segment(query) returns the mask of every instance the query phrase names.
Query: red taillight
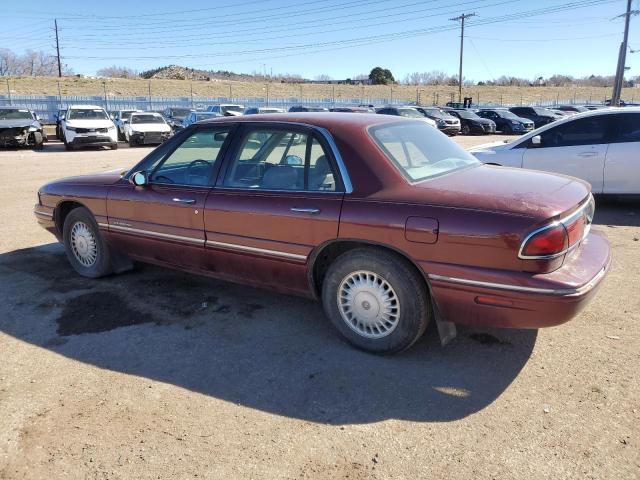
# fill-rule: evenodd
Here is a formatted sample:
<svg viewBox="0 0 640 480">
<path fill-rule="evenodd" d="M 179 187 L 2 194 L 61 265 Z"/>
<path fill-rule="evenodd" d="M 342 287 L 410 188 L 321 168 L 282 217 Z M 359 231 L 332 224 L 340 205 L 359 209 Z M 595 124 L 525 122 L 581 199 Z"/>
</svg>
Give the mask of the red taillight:
<svg viewBox="0 0 640 480">
<path fill-rule="evenodd" d="M 521 249 L 520 257 L 543 257 L 557 254 L 562 252 L 568 248 L 568 236 L 564 226 L 560 224 L 555 226 L 543 229 L 527 238 Z"/>
<path fill-rule="evenodd" d="M 565 225 L 566 230 L 568 235 L 568 241 L 570 247 L 581 241 L 584 236 L 586 223 L 586 218 L 584 214 L 580 214 L 577 218 L 570 223 Z"/>
</svg>

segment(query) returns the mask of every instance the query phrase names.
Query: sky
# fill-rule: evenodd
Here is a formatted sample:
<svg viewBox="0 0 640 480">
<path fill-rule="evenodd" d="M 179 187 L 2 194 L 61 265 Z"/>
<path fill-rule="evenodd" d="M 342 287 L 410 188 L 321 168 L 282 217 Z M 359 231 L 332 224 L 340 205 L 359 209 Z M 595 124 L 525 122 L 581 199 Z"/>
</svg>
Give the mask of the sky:
<svg viewBox="0 0 640 480">
<path fill-rule="evenodd" d="M 295 73 L 310 79 L 325 74 L 337 80 L 368 73 L 375 65 L 390 69 L 398 81 L 413 72 L 441 71 L 457 75 L 460 43 L 460 22 L 449 20 L 463 13 L 476 13 L 467 22 L 465 33 L 464 78 L 472 81 L 489 80 L 504 75 L 533 79 L 558 73 L 578 76 L 614 74 L 624 26 L 624 18 L 613 18 L 625 12 L 626 0 L 262 0 L 148 0 L 96 2 L 31 0 L 27 3 L 0 0 L 4 4 L 0 33 L 0 46 L 21 54 L 27 49 L 42 50 L 55 55 L 54 18 L 58 19 L 62 60 L 77 73 L 93 76 L 100 68 L 113 65 L 124 66 L 140 71 L 171 64 L 197 68 L 240 72 Z M 630 48 L 640 50 L 640 16 L 632 17 L 629 41 Z M 627 54 L 628 77 L 640 75 L 640 56 L 640 52 Z M 640 10 L 640 0 L 633 0 L 632 8 Z"/>
</svg>

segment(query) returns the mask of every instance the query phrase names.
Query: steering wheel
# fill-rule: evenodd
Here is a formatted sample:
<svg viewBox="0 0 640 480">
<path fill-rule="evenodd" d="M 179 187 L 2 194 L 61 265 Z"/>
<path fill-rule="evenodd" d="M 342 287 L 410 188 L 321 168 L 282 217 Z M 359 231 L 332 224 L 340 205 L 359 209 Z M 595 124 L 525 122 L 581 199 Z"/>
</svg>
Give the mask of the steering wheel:
<svg viewBox="0 0 640 480">
<path fill-rule="evenodd" d="M 435 163 L 430 165 L 430 167 L 434 167 L 436 168 L 440 166 L 440 164 L 454 164 L 452 165 L 457 166 L 461 163 L 451 158 L 447 158 L 436 162 Z"/>
</svg>

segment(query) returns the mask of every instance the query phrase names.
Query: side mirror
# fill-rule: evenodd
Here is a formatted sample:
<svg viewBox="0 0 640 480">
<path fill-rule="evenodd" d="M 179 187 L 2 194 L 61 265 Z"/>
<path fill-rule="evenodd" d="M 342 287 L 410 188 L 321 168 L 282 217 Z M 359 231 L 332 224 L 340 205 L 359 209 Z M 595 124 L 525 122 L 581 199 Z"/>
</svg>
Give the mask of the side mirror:
<svg viewBox="0 0 640 480">
<path fill-rule="evenodd" d="M 541 137 L 540 135 L 536 135 L 531 138 L 531 144 L 534 146 L 539 146 L 542 144 Z"/>
<path fill-rule="evenodd" d="M 130 183 L 131 183 L 136 186 L 143 186 L 148 184 L 148 182 L 147 173 L 143 171 L 139 171 L 131 175 L 129 179 Z"/>
</svg>

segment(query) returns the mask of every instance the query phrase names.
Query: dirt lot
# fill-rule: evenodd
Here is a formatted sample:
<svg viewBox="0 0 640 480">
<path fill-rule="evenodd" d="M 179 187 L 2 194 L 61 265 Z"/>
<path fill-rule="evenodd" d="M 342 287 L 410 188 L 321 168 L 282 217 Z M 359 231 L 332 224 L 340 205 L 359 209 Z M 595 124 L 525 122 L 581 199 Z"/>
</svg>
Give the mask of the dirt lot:
<svg viewBox="0 0 640 480">
<path fill-rule="evenodd" d="M 262 82 L 216 80 L 212 81 L 198 81 L 155 79 L 150 81 L 143 79 L 111 79 L 64 77 L 15 77 L 8 79 L 10 91 L 16 95 L 90 95 L 102 98 L 105 94 L 109 96 L 137 96 L 148 97 L 150 88 L 151 95 L 156 97 L 171 96 L 190 97 L 192 88 L 194 97 L 256 97 L 285 98 L 294 97 L 319 99 L 323 98 L 374 99 L 400 99 L 408 101 L 419 101 L 423 104 L 431 104 L 436 101 L 442 105 L 453 98 L 457 99 L 457 86 L 436 86 L 378 85 L 372 86 L 350 85 L 302 84 L 271 82 L 268 87 Z M 611 87 L 561 87 L 471 86 L 463 88 L 463 95 L 473 97 L 475 103 L 486 102 L 511 104 L 547 101 L 568 101 L 573 99 L 598 103 L 611 97 Z M 622 94 L 623 99 L 637 101 L 640 97 L 640 89 L 624 88 Z"/>
<path fill-rule="evenodd" d="M 640 474 L 640 328 L 640 209 L 637 203 L 599 204 L 595 222 L 608 233 L 615 254 L 612 271 L 594 302 L 578 317 L 564 326 L 538 331 L 482 331 L 460 328 L 458 339 L 443 349 L 432 328 L 410 352 L 393 357 L 376 357 L 352 349 L 339 339 L 314 303 L 146 265 L 124 275 L 96 281 L 79 278 L 67 264 L 62 249 L 36 223 L 31 212 L 39 185 L 65 175 L 130 166 L 150 149 L 67 152 L 58 144 L 48 144 L 43 152 L 0 151 L 0 167 L 6 174 L 0 190 L 0 447 L 0 479 L 122 478 L 387 479 L 563 478 L 632 479 Z M 468 145 L 487 138 L 457 138 Z"/>
</svg>

